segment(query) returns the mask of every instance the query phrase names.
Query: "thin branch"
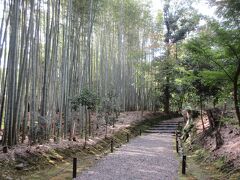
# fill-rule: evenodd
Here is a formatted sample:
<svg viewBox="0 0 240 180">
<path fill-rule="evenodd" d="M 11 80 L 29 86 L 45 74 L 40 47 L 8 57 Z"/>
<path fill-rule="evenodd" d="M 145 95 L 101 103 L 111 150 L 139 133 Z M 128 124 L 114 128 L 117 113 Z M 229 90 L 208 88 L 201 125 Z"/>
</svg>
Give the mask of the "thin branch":
<svg viewBox="0 0 240 180">
<path fill-rule="evenodd" d="M 234 80 L 230 75 L 221 64 L 220 64 L 212 58 L 209 58 L 206 54 L 205 50 L 204 49 L 200 47 L 204 53 L 204 56 L 208 59 L 212 61 L 224 71 L 224 72 L 231 81 L 234 82 Z"/>
</svg>

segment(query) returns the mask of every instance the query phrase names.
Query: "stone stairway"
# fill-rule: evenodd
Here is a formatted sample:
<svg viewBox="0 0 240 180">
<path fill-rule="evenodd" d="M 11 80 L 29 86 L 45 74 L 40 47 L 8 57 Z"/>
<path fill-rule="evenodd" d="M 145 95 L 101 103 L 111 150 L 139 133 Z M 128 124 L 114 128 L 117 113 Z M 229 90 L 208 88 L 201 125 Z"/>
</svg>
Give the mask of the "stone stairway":
<svg viewBox="0 0 240 180">
<path fill-rule="evenodd" d="M 144 131 L 146 133 L 161 133 L 174 134 L 176 131 L 178 127 L 178 124 L 183 122 L 183 120 L 178 118 L 176 119 L 163 121 Z"/>
</svg>

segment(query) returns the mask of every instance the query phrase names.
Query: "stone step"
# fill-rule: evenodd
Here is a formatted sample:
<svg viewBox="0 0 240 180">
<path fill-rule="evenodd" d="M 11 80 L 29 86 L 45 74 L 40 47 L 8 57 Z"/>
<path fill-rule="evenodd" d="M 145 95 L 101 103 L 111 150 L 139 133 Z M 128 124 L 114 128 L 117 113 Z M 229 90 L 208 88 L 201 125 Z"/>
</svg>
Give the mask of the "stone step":
<svg viewBox="0 0 240 180">
<path fill-rule="evenodd" d="M 159 123 L 156 125 L 173 125 L 177 126 L 179 124 L 177 123 Z"/>
<path fill-rule="evenodd" d="M 171 121 L 163 121 L 159 123 L 169 123 L 174 124 L 183 123 L 183 121 L 169 122 Z"/>
<path fill-rule="evenodd" d="M 152 127 L 171 127 L 169 128 L 174 127 L 179 127 L 176 125 L 155 125 Z"/>
<path fill-rule="evenodd" d="M 177 127 L 170 127 L 172 128 L 166 127 L 151 127 L 153 128 L 149 128 L 149 130 L 177 130 Z"/>
<path fill-rule="evenodd" d="M 175 132 L 175 130 L 145 130 L 144 133 L 167 133 L 174 134 Z"/>
</svg>

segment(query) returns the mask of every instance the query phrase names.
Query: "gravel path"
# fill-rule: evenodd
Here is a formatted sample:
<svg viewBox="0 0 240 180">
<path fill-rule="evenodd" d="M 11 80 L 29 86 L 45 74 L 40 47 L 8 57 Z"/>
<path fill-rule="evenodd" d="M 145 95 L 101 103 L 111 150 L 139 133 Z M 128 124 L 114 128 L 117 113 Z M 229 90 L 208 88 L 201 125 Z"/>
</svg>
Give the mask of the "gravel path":
<svg viewBox="0 0 240 180">
<path fill-rule="evenodd" d="M 80 180 L 173 180 L 178 179 L 178 161 L 174 152 L 173 141 L 175 137 L 170 134 L 149 133 L 151 134 L 144 134 L 144 135 L 131 140 L 128 144 L 124 145 L 119 149 L 103 158 L 97 162 L 95 166 L 92 167 L 88 170 L 83 172 L 77 179 Z"/>
</svg>

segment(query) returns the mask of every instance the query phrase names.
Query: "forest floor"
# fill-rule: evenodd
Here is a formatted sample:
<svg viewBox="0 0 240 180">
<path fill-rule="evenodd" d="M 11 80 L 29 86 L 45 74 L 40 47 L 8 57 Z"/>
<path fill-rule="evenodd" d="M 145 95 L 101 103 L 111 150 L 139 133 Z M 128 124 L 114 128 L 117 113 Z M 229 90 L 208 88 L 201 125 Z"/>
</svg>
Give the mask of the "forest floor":
<svg viewBox="0 0 240 180">
<path fill-rule="evenodd" d="M 139 133 L 139 129 L 133 129 L 140 124 L 140 128 L 143 128 L 147 127 L 149 122 L 160 117 L 167 116 L 161 113 L 144 112 L 142 117 L 141 112 L 125 112 L 120 114 L 119 118 L 114 127 L 110 126 L 108 128 L 108 132 L 106 137 L 104 125 L 100 126 L 95 132 L 94 136 L 87 141 L 87 148 L 83 149 L 84 143 L 83 139 L 78 138 L 76 142 L 73 141 L 63 140 L 60 143 L 50 142 L 40 145 L 29 146 L 28 144 L 21 144 L 9 149 L 8 153 L 2 154 L 2 147 L 0 147 L 0 179 L 59 179 L 59 174 L 62 179 L 70 179 L 71 175 L 72 157 L 79 157 L 81 162 L 80 169 L 84 169 L 92 164 L 94 161 L 99 159 L 103 155 L 109 152 L 109 144 L 111 137 L 121 146 L 126 140 L 126 133 L 130 133 L 133 137 Z"/>
<path fill-rule="evenodd" d="M 216 149 L 216 145 L 215 132 L 207 133 L 203 133 L 202 122 L 200 117 L 195 120 L 195 124 L 196 130 L 195 134 L 190 141 L 195 142 L 190 145 L 188 143 L 188 152 L 189 174 L 192 174 L 193 179 L 206 179 L 206 176 L 208 177 L 207 179 L 215 179 L 222 180 L 229 179 L 240 180 L 240 128 L 238 127 L 236 119 L 234 117 L 234 113 L 230 112 L 233 115 L 227 123 L 225 122 L 220 131 L 222 137 L 224 141 L 224 143 L 220 148 Z M 203 119 L 206 130 L 208 129 L 209 125 L 208 117 L 204 113 Z M 205 174 L 205 177 L 202 175 Z"/>
</svg>

